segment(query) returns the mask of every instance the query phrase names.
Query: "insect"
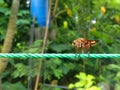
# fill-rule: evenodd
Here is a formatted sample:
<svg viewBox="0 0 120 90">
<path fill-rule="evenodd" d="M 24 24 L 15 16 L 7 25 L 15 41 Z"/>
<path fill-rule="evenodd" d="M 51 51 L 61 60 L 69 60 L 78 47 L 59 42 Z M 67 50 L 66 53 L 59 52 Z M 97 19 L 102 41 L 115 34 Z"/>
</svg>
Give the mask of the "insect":
<svg viewBox="0 0 120 90">
<path fill-rule="evenodd" d="M 77 54 L 78 51 L 80 47 L 81 49 L 81 51 L 83 54 L 86 49 L 89 54 L 90 48 L 91 46 L 96 43 L 96 40 L 88 40 L 85 38 L 79 38 L 77 39 L 72 42 L 72 46 L 74 46 Z"/>
</svg>

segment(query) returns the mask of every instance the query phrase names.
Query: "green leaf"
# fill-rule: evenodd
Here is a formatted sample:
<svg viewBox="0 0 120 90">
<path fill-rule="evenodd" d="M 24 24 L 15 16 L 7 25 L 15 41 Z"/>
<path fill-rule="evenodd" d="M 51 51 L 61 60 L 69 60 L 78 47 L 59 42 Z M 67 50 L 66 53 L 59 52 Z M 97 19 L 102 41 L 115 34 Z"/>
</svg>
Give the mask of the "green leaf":
<svg viewBox="0 0 120 90">
<path fill-rule="evenodd" d="M 85 88 L 89 88 L 93 85 L 93 81 L 88 82 L 85 86 Z"/>
<path fill-rule="evenodd" d="M 117 72 L 116 77 L 119 77 L 120 79 L 120 72 Z"/>
<path fill-rule="evenodd" d="M 86 75 L 84 72 L 81 72 L 81 73 L 75 76 L 77 78 L 81 80 L 85 80 L 87 76 Z"/>
<path fill-rule="evenodd" d="M 10 10 L 8 10 L 5 12 L 5 16 L 11 15 L 10 14 Z"/>
<path fill-rule="evenodd" d="M 29 75 L 28 74 L 28 67 L 21 63 L 19 63 L 14 66 L 16 69 L 12 74 L 13 77 L 15 78 L 25 76 Z"/>
<path fill-rule="evenodd" d="M 27 51 L 30 53 L 38 53 L 39 51 L 39 49 L 37 48 L 31 48 Z"/>
<path fill-rule="evenodd" d="M 26 90 L 26 89 L 22 84 L 21 82 L 18 82 L 14 84 L 8 83 L 10 82 L 6 82 L 2 84 L 2 89 L 5 90 Z"/>
<path fill-rule="evenodd" d="M 68 88 L 70 89 L 74 88 L 74 84 L 69 84 Z"/>
<path fill-rule="evenodd" d="M 21 25 L 30 24 L 30 21 L 26 19 L 18 19 L 17 21 L 17 25 Z"/>
<path fill-rule="evenodd" d="M 82 80 L 80 81 L 79 82 L 79 87 L 84 87 L 86 84 L 87 83 L 86 80 Z"/>
<path fill-rule="evenodd" d="M 120 11 L 119 5 L 120 7 L 120 0 L 107 0 L 108 2 L 108 7 L 110 8 L 119 9 Z"/>
<path fill-rule="evenodd" d="M 53 44 L 53 46 L 52 44 L 50 48 L 55 51 L 57 52 L 61 52 L 65 50 L 67 50 L 71 47 L 67 44 Z"/>
<path fill-rule="evenodd" d="M 76 90 L 85 90 L 83 88 L 79 88 Z"/>
<path fill-rule="evenodd" d="M 63 73 L 66 74 L 71 70 L 72 70 L 77 66 L 73 63 L 64 63 L 62 64 L 64 65 L 59 67 L 61 68 Z"/>
<path fill-rule="evenodd" d="M 29 10 L 20 10 L 20 13 L 19 11 L 18 16 L 28 15 L 27 14 L 29 15 Z"/>
<path fill-rule="evenodd" d="M 0 12 L 5 14 L 6 13 L 10 12 L 8 8 L 2 7 L 0 7 Z"/>
<path fill-rule="evenodd" d="M 76 88 L 78 88 L 84 86 L 85 82 L 81 83 L 82 82 L 77 82 L 74 84 Z"/>
<path fill-rule="evenodd" d="M 59 80 L 63 75 L 62 70 L 60 69 L 55 69 L 54 72 L 55 78 L 56 76 Z"/>
<path fill-rule="evenodd" d="M 109 64 L 107 67 L 108 69 L 113 70 L 120 70 L 120 66 L 115 64 Z"/>
<path fill-rule="evenodd" d="M 96 78 L 92 75 L 88 74 L 87 77 L 87 81 L 91 81 Z"/>
<path fill-rule="evenodd" d="M 3 4 L 4 2 L 4 0 L 0 0 L 0 4 Z"/>
<path fill-rule="evenodd" d="M 118 72 L 117 72 L 116 76 L 114 78 L 115 81 L 119 83 L 120 81 L 120 71 Z"/>
<path fill-rule="evenodd" d="M 55 60 L 54 58 L 54 63 L 57 65 L 59 65 L 63 62 L 58 58 L 56 58 Z"/>
<path fill-rule="evenodd" d="M 42 40 L 35 40 L 33 47 L 34 45 L 34 47 L 38 47 L 42 45 Z"/>
<path fill-rule="evenodd" d="M 50 80 L 52 75 L 52 72 L 50 72 L 46 70 L 44 73 L 44 76 L 45 80 Z"/>
</svg>

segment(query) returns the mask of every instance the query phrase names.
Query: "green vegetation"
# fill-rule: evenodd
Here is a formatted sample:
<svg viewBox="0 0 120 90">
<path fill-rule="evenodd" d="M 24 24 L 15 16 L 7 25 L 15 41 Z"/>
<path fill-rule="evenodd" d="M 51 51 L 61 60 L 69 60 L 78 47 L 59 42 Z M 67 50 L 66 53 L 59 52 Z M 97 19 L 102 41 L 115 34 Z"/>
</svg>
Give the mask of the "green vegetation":
<svg viewBox="0 0 120 90">
<path fill-rule="evenodd" d="M 56 3 L 54 2 L 57 0 L 52 0 L 52 4 L 51 8 L 52 10 L 51 14 L 51 18 L 48 36 L 47 43 L 45 50 L 46 53 L 75 53 L 74 49 L 71 45 L 72 41 L 77 38 L 82 37 L 93 40 L 99 40 L 99 42 L 91 48 L 90 53 L 119 53 L 120 49 L 120 7 L 119 9 L 120 4 L 120 0 L 58 0 L 58 4 L 56 10 L 55 7 Z M 39 83 L 39 88 L 42 88 L 42 90 L 65 90 L 59 88 L 49 87 L 45 86 L 43 82 L 48 83 L 51 85 L 58 85 L 69 86 L 71 82 L 73 86 L 77 84 L 80 85 L 80 88 L 85 88 L 86 86 L 88 90 L 92 87 L 98 88 L 98 84 L 103 85 L 103 82 L 109 86 L 104 88 L 110 88 L 116 90 L 120 90 L 120 59 L 87 59 L 89 58 L 81 59 L 74 59 L 48 58 L 43 60 L 42 68 L 41 73 L 41 80 Z M 13 43 L 12 48 L 10 52 L 15 53 L 40 53 L 44 34 L 44 28 L 38 26 L 37 21 L 35 23 L 33 44 L 31 45 L 29 44 L 30 40 L 30 32 L 32 21 L 32 19 L 30 15 L 30 11 L 26 4 L 26 0 L 21 0 L 19 10 L 17 15 L 17 19 L 14 40 L 13 38 Z M 3 90 L 27 90 L 30 76 L 32 79 L 32 83 L 31 90 L 33 90 L 35 82 L 35 78 L 38 71 L 39 59 L 10 59 L 6 69 L 2 74 L 2 84 Z M 12 4 L 11 0 L 0 0 L 0 53 L 2 50 L 3 44 L 7 30 L 10 13 L 10 8 Z M 86 84 L 85 83 L 87 79 L 90 79 L 90 82 Z M 74 78 L 75 74 L 79 82 Z M 30 67 L 29 61 L 33 62 Z M 57 10 L 54 12 L 52 11 Z M 100 90 L 96 89 L 94 90 Z"/>
<path fill-rule="evenodd" d="M 101 90 L 98 86 L 94 85 L 95 83 L 95 77 L 92 75 L 88 75 L 90 74 L 86 75 L 85 73 L 82 72 L 80 73 L 79 74 L 75 76 L 78 80 L 79 78 L 79 81 L 74 84 L 70 84 L 68 87 L 69 89 L 76 88 L 78 89 L 76 90 Z"/>
</svg>

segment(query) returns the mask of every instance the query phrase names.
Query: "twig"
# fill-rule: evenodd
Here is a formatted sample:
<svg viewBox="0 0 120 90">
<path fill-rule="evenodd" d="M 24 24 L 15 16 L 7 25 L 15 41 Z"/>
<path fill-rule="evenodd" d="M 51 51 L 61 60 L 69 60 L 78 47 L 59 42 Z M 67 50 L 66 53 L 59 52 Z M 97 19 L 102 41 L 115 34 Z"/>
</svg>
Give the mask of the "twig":
<svg viewBox="0 0 120 90">
<path fill-rule="evenodd" d="M 56 18 L 61 14 L 67 11 L 66 10 L 65 8 L 64 10 L 62 10 L 55 15 L 55 19 Z"/>
<path fill-rule="evenodd" d="M 53 11 L 53 16 L 55 16 L 56 10 L 58 5 L 58 1 L 60 0 L 56 0 L 55 5 Z"/>
<path fill-rule="evenodd" d="M 42 51 L 40 52 L 44 53 L 44 51 L 46 44 L 48 32 L 49 23 L 51 10 L 51 6 L 52 0 L 50 0 L 50 4 L 47 17 L 46 26 L 45 33 L 43 41 Z M 40 59 L 40 62 L 38 68 L 38 73 L 36 79 L 35 87 L 34 90 L 38 90 L 38 84 L 40 79 L 40 75 L 42 66 L 43 59 Z"/>
</svg>

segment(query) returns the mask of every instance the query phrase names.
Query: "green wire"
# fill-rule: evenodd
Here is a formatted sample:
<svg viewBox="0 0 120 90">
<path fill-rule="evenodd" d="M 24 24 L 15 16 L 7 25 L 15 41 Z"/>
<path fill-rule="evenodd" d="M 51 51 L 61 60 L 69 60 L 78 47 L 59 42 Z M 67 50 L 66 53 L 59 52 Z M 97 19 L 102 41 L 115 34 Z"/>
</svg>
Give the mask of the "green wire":
<svg viewBox="0 0 120 90">
<path fill-rule="evenodd" d="M 53 53 L 49 53 L 51 54 L 47 53 L 44 54 L 40 53 L 39 54 L 37 53 L 32 54 L 34 53 L 0 53 L 0 58 L 120 58 L 120 54 L 75 54 L 69 53 L 65 54 L 57 53 L 59 54 Z"/>
</svg>

